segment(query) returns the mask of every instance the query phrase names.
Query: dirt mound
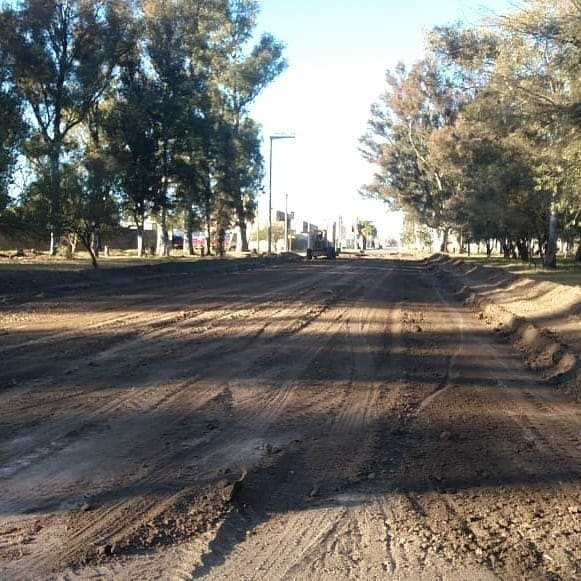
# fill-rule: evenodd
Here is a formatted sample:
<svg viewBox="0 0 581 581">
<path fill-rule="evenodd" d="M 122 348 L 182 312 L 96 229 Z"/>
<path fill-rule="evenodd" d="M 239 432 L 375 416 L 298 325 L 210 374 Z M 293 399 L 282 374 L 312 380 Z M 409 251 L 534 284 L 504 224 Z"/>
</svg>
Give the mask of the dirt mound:
<svg viewBox="0 0 581 581">
<path fill-rule="evenodd" d="M 579 396 L 581 387 L 581 288 L 547 281 L 539 281 L 513 274 L 503 269 L 476 265 L 438 254 L 429 258 L 428 263 L 454 290 L 464 298 L 466 304 L 501 337 L 512 344 L 520 351 L 530 368 L 540 373 L 551 382 L 572 390 Z"/>
</svg>

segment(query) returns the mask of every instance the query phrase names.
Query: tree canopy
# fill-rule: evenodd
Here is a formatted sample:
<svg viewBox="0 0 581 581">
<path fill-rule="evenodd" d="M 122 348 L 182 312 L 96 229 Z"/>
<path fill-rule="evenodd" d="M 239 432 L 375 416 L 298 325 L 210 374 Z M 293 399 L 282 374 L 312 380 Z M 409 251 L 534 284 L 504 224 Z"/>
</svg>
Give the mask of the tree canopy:
<svg viewBox="0 0 581 581">
<path fill-rule="evenodd" d="M 125 219 L 137 226 L 139 255 L 144 253 L 142 238 L 144 221 L 152 216 L 158 225 L 158 253 L 166 254 L 169 225 L 181 226 L 187 233 L 203 225 L 208 231 L 208 244 L 216 231 L 240 225 L 243 245 L 247 245 L 245 225 L 253 216 L 263 170 L 259 126 L 249 115 L 249 105 L 286 66 L 282 44 L 268 33 L 254 41 L 258 2 L 254 0 L 173 0 L 165 3 L 154 0 L 22 0 L 0 7 L 0 102 L 2 106 L 0 120 L 0 229 L 16 224 L 50 236 L 52 253 L 56 253 L 60 242 L 72 235 L 87 247 L 96 266 L 100 233 Z M 29 177 L 21 189 L 8 188 L 21 160 L 20 174 Z M 184 237 L 184 249 L 191 251 L 191 237 Z"/>
<path fill-rule="evenodd" d="M 445 250 L 449 232 L 461 232 L 465 239 L 476 241 L 499 241 L 507 257 L 516 254 L 527 260 L 531 251 L 540 253 L 546 266 L 556 266 L 556 238 L 572 245 L 581 232 L 581 4 L 578 0 L 528 0 L 518 9 L 489 21 L 487 26 L 470 28 L 458 23 L 433 29 L 428 36 L 425 57 L 409 68 L 400 65 L 386 76 L 386 89 L 379 102 L 372 106 L 367 132 L 361 139 L 363 156 L 377 168 L 373 181 L 362 188 L 361 194 L 385 201 L 390 208 L 403 210 L 409 219 L 440 233 L 441 249 Z"/>
</svg>

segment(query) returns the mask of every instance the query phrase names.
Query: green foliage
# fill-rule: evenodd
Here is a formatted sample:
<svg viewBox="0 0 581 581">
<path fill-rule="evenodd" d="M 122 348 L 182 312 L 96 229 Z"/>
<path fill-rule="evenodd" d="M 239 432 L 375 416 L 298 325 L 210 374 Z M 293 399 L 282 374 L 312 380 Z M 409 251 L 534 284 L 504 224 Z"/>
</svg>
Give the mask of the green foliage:
<svg viewBox="0 0 581 581">
<path fill-rule="evenodd" d="M 36 187 L 42 188 L 38 192 L 45 201 L 42 211 L 47 207 L 49 225 L 55 240 L 59 238 L 66 221 L 61 184 L 63 165 L 67 156 L 76 146 L 75 131 L 86 118 L 90 109 L 100 100 L 111 81 L 114 69 L 122 49 L 123 21 L 120 15 L 124 6 L 122 2 L 114 0 L 104 6 L 87 0 L 73 0 L 65 3 L 54 0 L 24 0 L 15 8 L 4 8 L 1 21 L 1 50 L 6 59 L 6 82 L 13 90 L 23 111 L 22 120 L 28 123 L 31 139 L 23 150 L 36 170 L 42 173 L 42 179 L 36 181 Z"/>
<path fill-rule="evenodd" d="M 171 3 L 154 0 L 110 0 L 104 3 L 87 0 L 24 0 L 16 6 L 0 7 L 0 51 L 3 58 L 0 74 L 0 103 L 7 116 L 0 115 L 0 138 L 7 158 L 0 157 L 0 213 L 8 202 L 3 182 L 19 154 L 26 155 L 31 182 L 19 198 L 20 210 L 12 214 L 57 238 L 69 232 L 96 253 L 95 235 L 104 228 L 118 223 L 120 215 L 130 218 L 140 230 L 149 216 L 155 216 L 163 231 L 162 246 L 168 225 L 183 222 L 186 230 L 205 222 L 208 230 L 240 225 L 245 239 L 245 224 L 254 214 L 263 171 L 258 125 L 248 116 L 248 105 L 284 69 L 283 46 L 267 33 L 250 49 L 259 5 L 255 0 L 177 0 Z M 4 123 L 11 118 L 29 126 L 25 142 L 20 126 Z"/>
<path fill-rule="evenodd" d="M 385 200 L 391 208 L 404 210 L 413 222 L 419 222 L 433 229 L 450 227 L 468 233 L 473 240 L 499 239 L 508 257 L 516 250 L 525 259 L 534 243 L 543 256 L 545 265 L 554 265 L 557 235 L 572 240 L 581 233 L 581 4 L 576 0 L 531 0 L 518 9 L 491 22 L 489 27 L 465 28 L 460 24 L 436 28 L 428 36 L 428 56 L 408 71 L 401 66 L 387 77 L 387 89 L 380 102 L 373 107 L 368 132 L 362 139 L 364 156 L 378 168 L 374 182 L 364 187 L 362 194 Z"/>
<path fill-rule="evenodd" d="M 363 236 L 366 238 L 373 238 L 377 236 L 377 229 L 374 224 L 370 221 L 366 220 L 358 220 L 356 225 L 357 231 L 359 236 Z"/>
<path fill-rule="evenodd" d="M 387 75 L 388 88 L 382 97 L 381 102 L 373 107 L 368 133 L 362 138 L 364 156 L 380 168 L 373 183 L 363 189 L 364 194 L 388 201 L 392 208 L 404 210 L 432 228 L 446 230 L 454 224 L 455 216 L 452 205 L 454 197 L 462 187 L 461 181 L 449 155 L 454 146 L 453 128 L 464 99 L 462 93 L 451 85 L 442 68 L 433 60 L 425 60 L 417 63 L 409 71 L 401 64 L 393 74 Z M 448 150 L 448 155 L 442 155 L 442 150 Z"/>
</svg>

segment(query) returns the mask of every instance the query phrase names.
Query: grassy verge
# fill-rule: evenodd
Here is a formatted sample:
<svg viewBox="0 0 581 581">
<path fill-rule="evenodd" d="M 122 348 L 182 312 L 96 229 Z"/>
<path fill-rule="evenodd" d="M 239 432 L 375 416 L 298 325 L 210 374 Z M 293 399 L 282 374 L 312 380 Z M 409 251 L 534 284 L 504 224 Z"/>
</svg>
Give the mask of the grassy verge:
<svg viewBox="0 0 581 581">
<path fill-rule="evenodd" d="M 17 270 L 33 272 L 80 272 L 86 270 L 93 270 L 88 252 L 78 251 L 73 259 L 67 259 L 61 256 L 52 257 L 47 253 L 31 253 L 21 257 L 15 257 L 11 259 L 0 258 L 0 272 Z M 214 255 L 202 257 L 198 255 L 191 256 L 183 256 L 181 251 L 172 250 L 170 256 L 166 257 L 149 256 L 141 258 L 137 257 L 135 251 L 119 251 L 107 256 L 98 257 L 99 268 L 105 270 L 137 266 L 152 265 L 169 262 L 194 262 L 202 260 L 216 260 L 220 258 Z M 228 253 L 222 258 L 230 260 L 242 256 L 234 253 Z"/>
<path fill-rule="evenodd" d="M 581 262 L 576 261 L 572 258 L 567 258 L 559 257 L 557 263 L 557 269 L 546 269 L 541 266 L 538 260 L 536 265 L 524 261 L 509 259 L 505 259 L 501 257 L 471 256 L 461 255 L 460 257 L 466 262 L 488 267 L 502 268 L 514 274 L 520 275 L 532 278 L 536 280 L 544 280 L 567 285 L 574 286 L 581 285 Z"/>
</svg>

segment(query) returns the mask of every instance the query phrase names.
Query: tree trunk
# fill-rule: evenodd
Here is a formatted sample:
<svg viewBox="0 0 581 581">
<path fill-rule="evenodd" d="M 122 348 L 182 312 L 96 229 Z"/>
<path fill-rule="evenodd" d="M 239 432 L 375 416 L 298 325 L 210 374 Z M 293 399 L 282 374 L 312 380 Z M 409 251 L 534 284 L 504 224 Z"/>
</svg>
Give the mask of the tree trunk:
<svg viewBox="0 0 581 581">
<path fill-rule="evenodd" d="M 59 203 L 55 200 L 50 203 L 51 208 L 50 225 L 50 250 L 49 252 L 51 256 L 56 256 L 60 247 L 62 235 L 60 210 L 58 209 Z"/>
<path fill-rule="evenodd" d="M 248 252 L 249 248 L 247 226 L 245 222 L 241 221 L 239 225 L 240 244 L 240 248 L 242 252 Z"/>
<path fill-rule="evenodd" d="M 209 216 L 207 216 L 206 221 L 206 249 L 207 255 L 211 255 L 211 225 Z"/>
<path fill-rule="evenodd" d="M 140 258 L 144 257 L 145 252 L 144 245 L 144 231 L 142 222 L 137 222 L 136 227 L 137 225 L 137 254 Z"/>
<path fill-rule="evenodd" d="M 53 138 L 49 140 L 49 144 L 50 184 L 49 217 L 51 232 L 51 241 L 50 256 L 56 256 L 61 241 L 62 231 L 61 186 L 61 172 L 60 161 L 62 149 L 61 120 L 61 110 L 60 104 L 55 107 L 54 116 L 52 120 L 53 132 Z"/>
<path fill-rule="evenodd" d="M 58 249 L 55 240 L 55 231 L 51 227 L 50 236 L 49 255 L 51 256 L 55 256 Z"/>
<path fill-rule="evenodd" d="M 224 251 L 225 233 L 225 229 L 221 228 L 220 228 L 218 236 L 218 251 L 220 258 L 223 258 L 225 250 Z"/>
<path fill-rule="evenodd" d="M 512 241 L 506 239 L 500 241 L 501 246 L 503 254 L 504 259 L 510 259 L 513 255 L 514 249 Z"/>
<path fill-rule="evenodd" d="M 184 216 L 184 227 L 183 250 L 184 256 L 192 256 L 194 253 L 192 238 L 193 211 L 192 207 L 193 203 L 193 195 L 192 188 L 188 187 Z"/>
<path fill-rule="evenodd" d="M 89 252 L 91 260 L 92 265 L 94 269 L 98 269 L 97 257 L 95 253 L 95 243 L 96 233 L 94 229 L 90 231 L 84 231 L 79 234 L 79 237 L 84 248 Z"/>
<path fill-rule="evenodd" d="M 448 230 L 449 229 L 445 228 L 442 231 L 442 241 L 440 247 L 440 252 L 444 253 L 448 252 L 447 248 L 448 244 Z"/>
<path fill-rule="evenodd" d="M 92 244 L 88 244 L 88 249 L 90 256 L 93 268 L 98 270 L 98 264 L 97 257 L 95 254 Z"/>
<path fill-rule="evenodd" d="M 167 221 L 167 212 L 165 208 L 162 208 L 160 216 L 160 222 L 157 226 L 157 243 L 156 252 L 157 256 L 165 257 L 169 256 L 168 234 Z"/>
<path fill-rule="evenodd" d="M 99 231 L 96 227 L 91 230 L 89 250 L 92 256 L 98 257 L 100 252 L 101 245 Z"/>
<path fill-rule="evenodd" d="M 553 269 L 557 267 L 556 252 L 557 230 L 557 217 L 554 200 L 551 205 L 551 210 L 549 222 L 549 228 L 548 233 L 547 246 L 543 262 L 544 267 Z"/>
<path fill-rule="evenodd" d="M 517 247 L 520 259 L 524 261 L 529 261 L 529 254 L 528 241 L 526 238 L 522 238 L 518 240 L 517 241 Z"/>
<path fill-rule="evenodd" d="M 212 206 L 211 204 L 212 196 L 211 177 L 209 171 L 205 176 L 204 208 L 204 219 L 206 230 L 206 251 L 209 256 L 211 253 L 211 220 Z"/>
</svg>

